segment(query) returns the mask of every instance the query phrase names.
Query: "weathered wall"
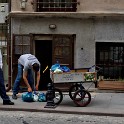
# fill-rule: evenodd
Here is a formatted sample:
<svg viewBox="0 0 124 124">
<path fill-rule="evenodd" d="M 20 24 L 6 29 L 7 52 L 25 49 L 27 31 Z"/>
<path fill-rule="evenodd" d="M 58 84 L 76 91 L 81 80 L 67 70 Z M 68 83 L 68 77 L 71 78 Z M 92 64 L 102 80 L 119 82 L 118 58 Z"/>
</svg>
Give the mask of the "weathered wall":
<svg viewBox="0 0 124 124">
<path fill-rule="evenodd" d="M 75 56 L 74 54 L 75 62 L 75 68 L 88 67 L 93 66 L 91 65 L 95 64 L 95 42 L 124 42 L 124 26 L 123 19 L 115 19 L 113 20 L 104 18 L 98 19 L 55 19 L 50 19 L 44 18 L 42 19 L 32 19 L 29 23 L 28 19 L 21 19 L 23 20 L 16 19 L 12 21 L 12 33 L 17 34 L 27 34 L 31 33 L 40 34 L 76 34 L 75 51 Z M 49 29 L 49 24 L 56 24 L 57 28 L 54 30 Z M 83 50 L 81 49 L 82 47 L 83 49 Z"/>
<path fill-rule="evenodd" d="M 82 11 L 107 11 L 111 12 L 111 11 L 115 12 L 119 12 L 119 11 L 123 12 L 124 10 L 124 0 L 79 0 L 80 2 L 79 10 Z"/>
<path fill-rule="evenodd" d="M 23 11 L 27 11 L 31 12 L 35 11 L 33 9 L 32 3 L 31 5 L 32 0 L 28 0 L 26 3 L 26 8 L 25 9 L 21 9 L 20 6 L 20 1 L 22 0 L 11 0 L 11 9 L 12 13 L 14 11 L 21 11 L 19 12 Z"/>
<path fill-rule="evenodd" d="M 124 0 L 76 0 L 80 2 L 80 5 L 77 5 L 77 12 L 93 11 L 102 11 L 117 12 L 123 12 L 124 10 Z M 33 9 L 32 3 L 31 5 L 32 0 L 28 0 L 26 3 L 26 9 L 20 9 L 20 0 L 11 0 L 12 4 L 11 9 L 13 11 L 18 11 L 22 12 L 21 11 L 27 12 L 31 12 L 35 11 Z"/>
<path fill-rule="evenodd" d="M 93 28 L 92 22 L 91 20 L 71 19 L 57 19 L 57 17 L 55 21 L 55 19 L 42 18 L 44 19 L 33 19 L 29 21 L 29 19 L 21 19 L 23 20 L 17 19 L 12 21 L 12 33 L 17 34 L 27 34 L 31 33 L 40 34 L 76 34 L 75 52 L 75 67 L 77 68 L 81 67 L 83 68 L 85 64 L 86 67 L 92 65 L 92 61 L 93 63 L 95 62 L 94 57 L 95 57 L 94 54 L 95 53 L 94 48 L 90 42 L 92 42 L 94 45 Z M 56 24 L 57 28 L 54 30 L 49 29 L 49 24 Z M 81 50 L 82 46 L 84 48 L 83 51 Z M 89 48 L 90 50 L 90 51 L 88 50 Z"/>
<path fill-rule="evenodd" d="M 108 18 L 110 19 L 103 18 L 103 19 L 96 20 L 95 23 L 95 32 L 94 30 L 95 34 L 95 40 L 97 41 L 106 42 L 111 41 L 120 42 L 122 41 L 123 43 L 124 39 L 124 19 L 116 19 L 110 18 L 112 19 Z"/>
<path fill-rule="evenodd" d="M 6 17 L 8 14 L 8 4 L 6 3 L 0 3 L 0 23 L 5 23 Z"/>
</svg>

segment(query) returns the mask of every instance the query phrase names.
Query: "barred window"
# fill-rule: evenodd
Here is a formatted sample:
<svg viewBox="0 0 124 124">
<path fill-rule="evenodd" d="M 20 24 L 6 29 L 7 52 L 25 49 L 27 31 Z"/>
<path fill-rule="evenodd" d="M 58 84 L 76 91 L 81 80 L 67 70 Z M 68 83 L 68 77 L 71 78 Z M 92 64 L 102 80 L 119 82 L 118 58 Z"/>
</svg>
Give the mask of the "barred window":
<svg viewBox="0 0 124 124">
<path fill-rule="evenodd" d="M 36 11 L 39 12 L 46 12 L 51 11 L 55 12 L 53 11 L 60 12 L 58 11 L 65 12 L 73 12 L 71 11 L 75 12 L 77 8 L 77 0 L 36 0 L 38 1 L 33 0 L 35 1 L 33 2 L 36 6 Z"/>
<path fill-rule="evenodd" d="M 120 79 L 118 78 L 124 79 L 124 43 L 118 43 L 106 42 L 108 43 L 104 42 L 97 42 L 96 45 L 96 65 L 102 68 L 102 73 L 101 73 L 104 77 L 106 79 Z"/>
</svg>

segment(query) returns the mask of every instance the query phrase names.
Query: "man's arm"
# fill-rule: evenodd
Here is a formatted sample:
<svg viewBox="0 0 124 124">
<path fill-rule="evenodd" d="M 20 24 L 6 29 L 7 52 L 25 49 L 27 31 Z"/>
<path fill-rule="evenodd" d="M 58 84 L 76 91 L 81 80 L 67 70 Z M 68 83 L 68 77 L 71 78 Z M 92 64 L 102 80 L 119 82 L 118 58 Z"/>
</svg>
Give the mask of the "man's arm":
<svg viewBox="0 0 124 124">
<path fill-rule="evenodd" d="M 28 88 L 28 92 L 32 92 L 32 90 L 28 82 L 27 77 L 27 72 L 23 72 L 23 79 Z"/>
<path fill-rule="evenodd" d="M 36 85 L 36 90 L 38 90 L 38 88 L 40 80 L 40 71 L 37 72 L 37 78 L 36 76 L 37 80 Z"/>
</svg>

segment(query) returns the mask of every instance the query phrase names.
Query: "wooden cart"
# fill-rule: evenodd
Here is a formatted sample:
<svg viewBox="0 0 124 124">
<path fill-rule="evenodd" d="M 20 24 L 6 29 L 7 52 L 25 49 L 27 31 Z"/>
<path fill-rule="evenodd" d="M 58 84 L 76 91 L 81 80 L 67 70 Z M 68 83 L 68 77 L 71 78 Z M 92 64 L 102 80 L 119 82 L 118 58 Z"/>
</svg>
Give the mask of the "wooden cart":
<svg viewBox="0 0 124 124">
<path fill-rule="evenodd" d="M 83 107 L 88 105 L 91 101 L 91 95 L 87 88 L 86 90 L 85 87 L 84 89 L 83 83 L 92 82 L 92 83 L 96 82 L 97 76 L 96 77 L 96 72 L 83 72 L 79 71 L 75 70 L 77 71 L 72 70 L 74 71 L 63 73 L 56 73 L 50 72 L 50 77 L 53 83 L 53 85 L 56 83 L 72 83 L 71 87 L 69 89 L 69 95 L 70 97 L 77 106 L 79 106 Z M 61 90 L 57 88 L 54 88 L 55 92 L 55 96 L 54 101 L 56 105 L 58 105 L 62 102 L 63 98 L 63 94 Z"/>
</svg>

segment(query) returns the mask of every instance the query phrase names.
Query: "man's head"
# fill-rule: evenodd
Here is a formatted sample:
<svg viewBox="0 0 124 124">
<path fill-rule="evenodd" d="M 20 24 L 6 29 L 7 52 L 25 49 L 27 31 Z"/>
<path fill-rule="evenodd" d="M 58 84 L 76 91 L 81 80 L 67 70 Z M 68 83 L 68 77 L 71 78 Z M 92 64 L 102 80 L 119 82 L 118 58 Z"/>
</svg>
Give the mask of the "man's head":
<svg viewBox="0 0 124 124">
<path fill-rule="evenodd" d="M 33 70 L 36 72 L 40 71 L 39 70 L 39 64 L 35 63 L 31 66 L 33 66 Z"/>
</svg>

